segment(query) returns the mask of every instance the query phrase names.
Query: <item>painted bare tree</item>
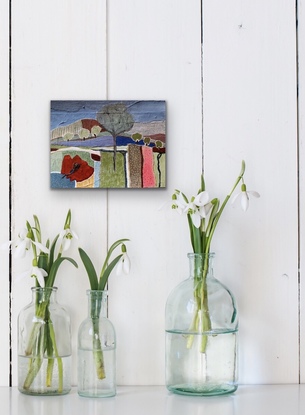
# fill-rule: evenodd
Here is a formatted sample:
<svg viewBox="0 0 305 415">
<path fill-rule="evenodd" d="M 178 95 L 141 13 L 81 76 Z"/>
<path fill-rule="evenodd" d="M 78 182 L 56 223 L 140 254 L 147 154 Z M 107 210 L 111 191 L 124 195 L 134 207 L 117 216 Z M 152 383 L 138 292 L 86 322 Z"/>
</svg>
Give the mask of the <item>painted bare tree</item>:
<svg viewBox="0 0 305 415">
<path fill-rule="evenodd" d="M 113 139 L 113 146 L 114 150 L 113 161 L 113 167 L 116 171 L 116 161 L 117 141 L 117 136 L 122 133 L 130 130 L 134 126 L 134 121 L 132 115 L 128 112 L 125 104 L 120 103 L 105 105 L 97 114 L 97 121 L 112 135 Z"/>
</svg>

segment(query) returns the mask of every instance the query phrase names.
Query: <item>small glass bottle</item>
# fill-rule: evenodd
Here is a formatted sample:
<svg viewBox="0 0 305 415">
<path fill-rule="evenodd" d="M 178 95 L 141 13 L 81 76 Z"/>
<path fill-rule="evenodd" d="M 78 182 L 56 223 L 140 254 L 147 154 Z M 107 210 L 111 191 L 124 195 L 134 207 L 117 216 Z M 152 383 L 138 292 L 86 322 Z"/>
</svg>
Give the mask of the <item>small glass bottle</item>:
<svg viewBox="0 0 305 415">
<path fill-rule="evenodd" d="M 213 276 L 212 260 L 215 254 L 189 254 L 190 268 L 190 277 L 178 285 L 170 294 L 167 300 L 166 308 L 166 387 L 172 392 L 180 394 L 204 396 L 225 394 L 234 392 L 237 388 L 237 351 L 238 317 L 235 299 L 229 290 Z"/>
<path fill-rule="evenodd" d="M 70 317 L 64 308 L 58 304 L 56 297 L 57 288 L 53 287 L 36 287 L 32 289 L 32 302 L 20 311 L 18 318 L 18 388 L 20 392 L 31 395 L 60 395 L 67 394 L 71 389 L 71 338 Z"/>
<path fill-rule="evenodd" d="M 116 395 L 116 338 L 114 326 L 106 316 L 107 310 L 107 291 L 91 290 L 87 290 L 88 300 L 88 317 L 81 323 L 78 333 L 78 395 L 86 397 L 110 397 Z"/>
</svg>

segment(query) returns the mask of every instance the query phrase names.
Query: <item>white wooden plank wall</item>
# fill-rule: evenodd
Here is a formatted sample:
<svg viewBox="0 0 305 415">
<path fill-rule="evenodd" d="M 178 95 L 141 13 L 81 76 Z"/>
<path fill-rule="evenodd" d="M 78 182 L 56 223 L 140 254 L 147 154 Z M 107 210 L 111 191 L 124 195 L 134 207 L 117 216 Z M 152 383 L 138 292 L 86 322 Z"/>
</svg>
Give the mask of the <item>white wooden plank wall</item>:
<svg viewBox="0 0 305 415">
<path fill-rule="evenodd" d="M 226 195 L 239 172 L 241 158 L 247 161 L 246 182 L 249 190 L 253 189 L 261 192 L 261 198 L 252 200 L 248 211 L 244 214 L 241 209 L 228 207 L 223 218 L 219 231 L 215 236 L 214 246 L 218 256 L 219 273 L 237 296 L 240 312 L 240 371 L 241 383 L 298 382 L 298 249 L 297 174 L 297 142 L 295 5 L 294 1 L 237 1 L 205 0 L 205 13 L 204 93 L 204 163 L 208 181 L 218 194 Z"/>
<path fill-rule="evenodd" d="M 0 160 L 0 210 L 1 214 L 0 219 L 0 241 L 4 242 L 9 239 L 9 145 L 9 47 L 9 8 L 7 3 L 1 2 L 0 7 L 0 89 L 0 139 L 1 143 Z M 0 252 L 0 271 L 1 279 L 0 302 L 1 307 L 0 330 L 1 334 L 0 351 L 0 385 L 4 385 L 8 383 L 9 379 L 9 309 L 9 258 L 5 251 Z"/>
<path fill-rule="evenodd" d="M 109 49 L 108 60 L 109 98 L 165 99 L 167 103 L 167 190 L 141 190 L 129 192 L 109 191 L 109 234 L 112 241 L 125 235 L 131 239 L 132 272 L 129 277 L 113 278 L 110 283 L 110 313 L 118 333 L 118 382 L 126 384 L 164 384 L 164 305 L 169 291 L 186 276 L 188 269 L 186 254 L 189 249 L 186 221 L 170 210 L 170 203 L 163 211 L 158 209 L 166 202 L 171 202 L 172 191 L 179 186 L 187 192 L 193 189 L 194 180 L 201 172 L 201 18 L 200 1 L 194 1 L 191 8 L 188 0 L 158 0 L 151 2 L 139 0 L 129 2 L 109 1 L 108 20 Z M 126 36 L 125 32 L 130 27 L 135 28 Z"/>
<path fill-rule="evenodd" d="M 119 384 L 164 384 L 164 307 L 167 295 L 188 273 L 187 253 L 190 249 L 186 221 L 167 208 L 159 209 L 163 203 L 169 201 L 173 190 L 179 188 L 189 195 L 197 192 L 203 159 L 207 185 L 213 196 L 224 197 L 239 172 L 241 159 L 247 161 L 246 184 L 261 193 L 261 200 L 254 200 L 246 214 L 236 207 L 228 206 L 214 240 L 216 274 L 236 293 L 240 312 L 240 379 L 242 383 L 293 383 L 305 380 L 304 347 L 304 322 L 305 296 L 298 280 L 298 188 L 296 22 L 295 0 L 204 0 L 204 98 L 202 104 L 201 17 L 201 0 L 175 0 L 88 0 L 84 2 L 49 0 L 12 1 L 12 229 L 13 235 L 34 212 L 39 216 L 46 237 L 53 237 L 60 230 L 68 208 L 72 209 L 74 227 L 80 238 L 79 244 L 90 253 L 99 268 L 108 244 L 121 237 L 130 237 L 129 249 L 133 271 L 126 277 L 112 275 L 110 283 L 109 315 L 116 327 L 118 340 L 117 372 Z M 164 99 L 167 103 L 167 189 L 137 190 L 61 191 L 49 190 L 49 104 L 52 99 Z M 0 123 L 2 150 L 0 154 L 1 221 L 0 240 L 7 240 L 9 226 L 8 37 L 8 5 L 1 2 Z M 89 285 L 81 264 L 78 271 L 66 263 L 58 276 L 59 299 L 71 313 L 73 336 L 73 383 L 76 384 L 76 330 L 87 311 L 85 291 Z M 4 275 L 0 297 L 1 311 L 0 330 L 8 339 L 0 344 L 0 385 L 8 384 L 9 323 L 8 280 L 9 256 L 1 251 L 0 272 Z M 13 384 L 16 384 L 16 325 L 18 312 L 30 299 L 30 281 L 13 281 L 12 318 Z M 299 101 L 300 139 L 301 239 L 301 259 L 305 257 L 302 222 L 304 207 L 304 98 Z M 299 0 L 299 52 L 300 94 L 304 97 L 304 0 Z M 13 261 L 13 280 L 29 263 Z M 202 105 L 205 114 L 202 132 Z M 301 338 L 301 351 L 299 360 L 299 333 Z M 77 257 L 76 247 L 71 252 Z"/>
<path fill-rule="evenodd" d="M 43 1 L 31 0 L 26 3 L 18 0 L 13 2 L 13 109 L 12 153 L 13 171 L 13 231 L 18 230 L 23 226 L 25 219 L 31 219 L 33 212 L 39 216 L 45 237 L 55 237 L 62 227 L 68 208 L 72 209 L 72 224 L 80 239 L 79 243 L 90 253 L 94 262 L 98 262 L 100 254 L 105 253 L 107 234 L 106 192 L 94 192 L 50 190 L 49 177 L 49 155 L 50 99 L 106 99 L 106 1 L 92 0 L 81 2 L 54 0 Z M 73 317 L 72 324 L 74 352 L 73 359 L 73 381 L 76 382 L 76 336 L 79 323 L 87 314 L 87 300 L 85 291 L 89 286 L 88 280 L 82 267 L 77 271 L 67 262 L 60 271 L 56 284 L 59 288 L 58 300 L 67 307 Z M 31 300 L 29 288 L 32 284 L 27 280 L 23 280 L 13 285 L 12 327 L 13 331 L 13 379 L 16 384 L 16 323 L 18 311 Z M 14 276 L 28 268 L 29 264 L 19 260 L 14 262 Z M 78 257 L 76 248 L 73 255 Z"/>
<path fill-rule="evenodd" d="M 298 0 L 298 66 L 299 82 L 298 86 L 299 98 L 298 118 L 299 134 L 299 170 L 300 214 L 300 382 L 305 383 L 305 286 L 304 273 L 305 251 L 305 178 L 305 4 L 304 0 Z"/>
</svg>

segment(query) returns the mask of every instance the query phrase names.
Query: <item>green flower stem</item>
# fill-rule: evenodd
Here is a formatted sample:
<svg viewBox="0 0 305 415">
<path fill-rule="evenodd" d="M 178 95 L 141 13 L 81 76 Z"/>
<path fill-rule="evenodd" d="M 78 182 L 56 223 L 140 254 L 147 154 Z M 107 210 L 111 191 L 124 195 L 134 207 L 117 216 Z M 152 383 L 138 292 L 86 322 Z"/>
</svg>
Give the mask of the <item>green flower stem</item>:
<svg viewBox="0 0 305 415">
<path fill-rule="evenodd" d="M 53 325 L 51 321 L 50 321 L 48 325 L 49 325 L 50 335 L 51 340 L 54 351 L 55 356 L 57 360 L 58 368 L 58 374 L 59 378 L 58 385 L 58 392 L 62 394 L 63 388 L 63 367 L 62 358 L 59 356 L 55 337 L 55 333 Z M 47 370 L 47 378 L 48 380 L 51 375 L 52 378 L 52 374 L 51 370 L 53 370 L 54 358 L 50 358 L 53 362 L 53 363 L 49 368 L 49 364 Z M 50 374 L 49 372 L 50 369 Z"/>
<path fill-rule="evenodd" d="M 92 318 L 93 328 L 93 352 L 96 369 L 96 371 L 98 379 L 102 379 L 106 378 L 105 368 L 104 363 L 104 359 L 102 347 L 99 334 L 99 318 Z"/>
<path fill-rule="evenodd" d="M 25 352 L 26 356 L 31 356 L 29 369 L 23 386 L 25 390 L 30 388 L 42 365 L 45 352 L 47 353 L 48 359 L 46 378 L 46 386 L 51 387 L 52 383 L 54 364 L 54 354 L 57 360 L 59 381 L 58 382 L 58 391 L 60 394 L 63 390 L 63 367 L 62 360 L 58 353 L 58 352 L 53 324 L 50 318 L 49 307 L 49 294 L 44 302 L 36 303 L 36 312 L 35 314 L 38 321 L 34 322 L 27 346 Z"/>
<path fill-rule="evenodd" d="M 100 338 L 99 327 L 100 322 L 99 318 L 102 306 L 102 298 L 97 296 L 97 297 L 91 299 L 91 316 L 93 328 L 93 352 L 97 375 L 98 379 L 104 379 L 106 376 L 105 372 L 104 359 L 102 347 Z"/>
<path fill-rule="evenodd" d="M 203 265 L 201 258 L 194 258 L 195 263 L 194 274 L 194 295 L 196 306 L 191 324 L 189 328 L 190 334 L 187 341 L 187 347 L 191 349 L 194 339 L 194 332 L 198 333 L 202 335 L 200 347 L 200 352 L 205 354 L 207 343 L 207 335 L 203 333 L 211 331 L 211 322 L 209 312 L 207 285 L 206 280 L 209 268 L 210 250 L 212 238 L 219 220 L 231 196 L 243 177 L 245 170 L 245 162 L 242 161 L 241 171 L 234 184 L 229 194 L 228 194 L 219 209 L 219 201 L 217 198 L 212 200 L 211 203 L 213 206 L 210 215 L 209 222 L 205 230 L 205 218 L 202 218 L 200 227 L 196 228 L 192 222 L 191 215 L 187 215 L 190 232 L 191 243 L 195 254 L 203 255 Z M 200 192 L 205 190 L 205 184 L 202 177 Z M 186 195 L 183 195 L 184 199 L 187 201 Z"/>
</svg>

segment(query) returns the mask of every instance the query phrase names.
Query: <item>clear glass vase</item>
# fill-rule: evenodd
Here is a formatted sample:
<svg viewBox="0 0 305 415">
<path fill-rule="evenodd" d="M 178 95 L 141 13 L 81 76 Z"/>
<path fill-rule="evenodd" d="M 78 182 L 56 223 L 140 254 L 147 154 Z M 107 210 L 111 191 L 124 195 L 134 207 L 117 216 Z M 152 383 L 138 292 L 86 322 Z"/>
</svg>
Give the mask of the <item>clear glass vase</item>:
<svg viewBox="0 0 305 415">
<path fill-rule="evenodd" d="M 18 388 L 20 392 L 32 395 L 60 395 L 67 394 L 71 389 L 71 338 L 70 317 L 64 308 L 56 300 L 57 287 L 42 288 L 32 288 L 32 302 L 19 312 L 18 321 Z"/>
<path fill-rule="evenodd" d="M 178 285 L 170 294 L 167 300 L 166 307 L 166 383 L 168 390 L 179 394 L 204 396 L 213 395 L 220 395 L 234 392 L 237 388 L 237 353 L 238 319 L 236 304 L 233 296 L 229 290 L 213 276 L 212 262 L 214 254 L 205 255 L 201 254 L 188 254 L 190 266 L 190 277 Z"/>
<path fill-rule="evenodd" d="M 116 338 L 114 326 L 106 316 L 107 312 L 107 291 L 91 290 L 87 290 L 88 300 L 88 317 L 81 323 L 78 333 L 78 395 L 86 397 L 110 397 L 116 395 Z"/>
</svg>

